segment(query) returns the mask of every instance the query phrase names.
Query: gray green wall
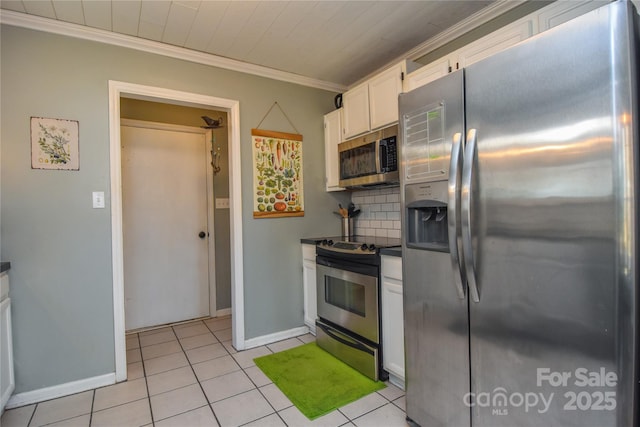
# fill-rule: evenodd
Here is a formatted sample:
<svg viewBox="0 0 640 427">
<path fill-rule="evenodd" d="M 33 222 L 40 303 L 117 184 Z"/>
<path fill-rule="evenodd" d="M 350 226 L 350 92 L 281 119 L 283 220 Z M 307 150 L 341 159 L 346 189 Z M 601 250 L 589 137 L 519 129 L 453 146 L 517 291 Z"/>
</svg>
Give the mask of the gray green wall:
<svg viewBox="0 0 640 427">
<path fill-rule="evenodd" d="M 220 153 L 220 172 L 214 176 L 214 198 L 229 198 L 228 140 L 228 121 L 226 112 L 223 112 L 141 100 L 129 98 L 121 98 L 120 106 L 122 118 L 197 127 L 203 126 L 205 122 L 200 117 L 204 115 L 216 119 L 222 117 L 223 128 L 214 130 L 216 151 Z M 230 242 L 230 209 L 214 209 L 214 214 L 215 266 L 216 298 L 216 309 L 219 310 L 231 308 L 231 265 Z"/>
<path fill-rule="evenodd" d="M 332 109 L 334 93 L 118 47 L 2 25 L 0 37 L 1 149 L 1 257 L 12 264 L 10 273 L 13 319 L 16 380 L 16 394 L 113 372 L 114 368 L 108 107 L 108 80 L 114 80 L 240 100 L 244 268 L 245 335 L 246 339 L 303 326 L 300 237 L 339 233 L 339 224 L 332 212 L 338 202 L 348 200 L 347 194 L 324 193 L 323 115 Z M 278 101 L 304 138 L 305 217 L 253 220 L 251 197 L 252 174 L 250 128 L 256 127 L 274 101 Z M 80 171 L 54 171 L 32 170 L 30 164 L 29 120 L 31 116 L 79 120 L 80 127 Z M 266 129 L 293 132 L 288 123 L 275 108 L 261 127 Z M 105 191 L 107 209 L 91 209 L 91 191 Z"/>
</svg>

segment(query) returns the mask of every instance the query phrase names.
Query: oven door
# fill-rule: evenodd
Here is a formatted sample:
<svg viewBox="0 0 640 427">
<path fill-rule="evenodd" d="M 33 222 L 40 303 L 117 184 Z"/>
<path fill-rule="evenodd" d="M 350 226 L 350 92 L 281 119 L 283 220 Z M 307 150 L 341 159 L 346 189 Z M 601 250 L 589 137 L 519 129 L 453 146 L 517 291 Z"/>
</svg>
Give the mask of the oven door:
<svg viewBox="0 0 640 427">
<path fill-rule="evenodd" d="M 318 317 L 328 321 L 371 341 L 379 345 L 378 274 L 378 266 L 356 264 L 317 256 L 317 303 Z"/>
</svg>

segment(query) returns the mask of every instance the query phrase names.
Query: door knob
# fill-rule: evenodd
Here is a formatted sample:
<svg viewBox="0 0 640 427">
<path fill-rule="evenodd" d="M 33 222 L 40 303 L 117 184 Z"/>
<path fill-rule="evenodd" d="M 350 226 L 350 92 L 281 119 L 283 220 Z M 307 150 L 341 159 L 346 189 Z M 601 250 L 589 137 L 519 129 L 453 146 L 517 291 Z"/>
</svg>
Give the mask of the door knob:
<svg viewBox="0 0 640 427">
<path fill-rule="evenodd" d="M 202 232 L 199 232 L 198 236 L 202 239 L 204 239 L 206 237 L 206 233 L 204 231 L 200 231 Z"/>
</svg>

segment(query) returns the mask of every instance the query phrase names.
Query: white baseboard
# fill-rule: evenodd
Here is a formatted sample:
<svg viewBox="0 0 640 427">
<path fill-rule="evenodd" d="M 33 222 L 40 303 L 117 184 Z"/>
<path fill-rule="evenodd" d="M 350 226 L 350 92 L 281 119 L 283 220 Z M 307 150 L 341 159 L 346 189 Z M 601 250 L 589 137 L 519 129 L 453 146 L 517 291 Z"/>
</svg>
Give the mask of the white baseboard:
<svg viewBox="0 0 640 427">
<path fill-rule="evenodd" d="M 232 308 L 230 307 L 228 308 L 216 310 L 216 314 L 215 317 L 220 317 L 230 315 L 232 314 Z"/>
<path fill-rule="evenodd" d="M 398 377 L 395 375 L 391 373 L 389 373 L 389 382 L 401 389 L 405 391 L 405 379 L 403 378 Z"/>
<path fill-rule="evenodd" d="M 57 398 L 109 385 L 115 384 L 115 373 L 112 373 L 75 381 L 58 385 L 21 393 L 15 394 L 10 398 L 5 409 L 10 409 Z"/>
<path fill-rule="evenodd" d="M 295 337 L 309 333 L 309 329 L 306 325 L 301 327 L 295 328 L 288 330 L 282 331 L 245 340 L 245 349 L 248 349 L 260 346 L 269 344 L 286 339 Z"/>
</svg>

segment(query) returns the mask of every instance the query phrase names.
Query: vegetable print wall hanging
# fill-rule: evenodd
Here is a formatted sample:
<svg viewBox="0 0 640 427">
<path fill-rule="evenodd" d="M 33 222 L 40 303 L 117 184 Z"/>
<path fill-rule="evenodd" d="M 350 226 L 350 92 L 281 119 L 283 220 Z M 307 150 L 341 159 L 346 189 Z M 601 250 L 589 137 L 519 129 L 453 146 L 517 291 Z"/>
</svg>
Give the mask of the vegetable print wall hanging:
<svg viewBox="0 0 640 427">
<path fill-rule="evenodd" d="M 297 216 L 304 216 L 303 177 L 302 164 L 302 135 L 256 129 L 252 129 L 253 170 L 254 206 L 254 218 L 263 218 Z"/>
</svg>

